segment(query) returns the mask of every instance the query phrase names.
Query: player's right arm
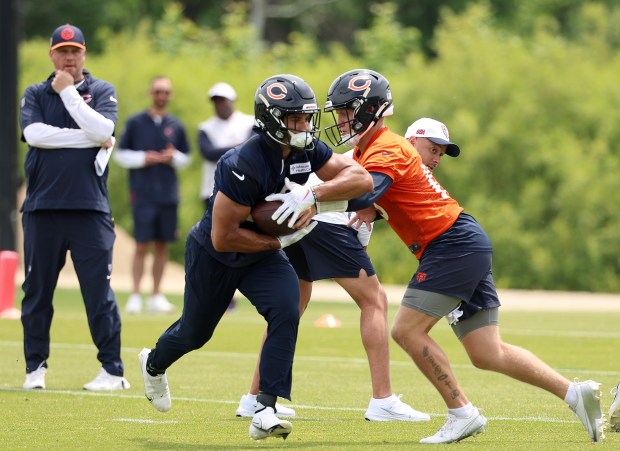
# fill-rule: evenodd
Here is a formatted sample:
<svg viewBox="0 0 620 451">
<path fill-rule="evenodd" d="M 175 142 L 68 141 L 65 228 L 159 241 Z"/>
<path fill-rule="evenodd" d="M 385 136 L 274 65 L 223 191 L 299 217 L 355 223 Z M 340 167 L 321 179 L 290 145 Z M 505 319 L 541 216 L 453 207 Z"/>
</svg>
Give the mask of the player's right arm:
<svg viewBox="0 0 620 451">
<path fill-rule="evenodd" d="M 259 252 L 269 250 L 280 249 L 281 245 L 279 240 L 275 237 L 257 233 L 249 229 L 241 228 L 241 224 L 246 221 L 250 215 L 251 207 L 242 205 L 234 201 L 230 198 L 220 191 L 216 195 L 214 202 L 212 214 L 212 221 L 211 240 L 216 251 L 221 252 L 239 252 L 248 253 Z"/>
<path fill-rule="evenodd" d="M 241 223 L 245 221 L 250 214 L 251 208 L 237 203 L 221 192 L 216 193 L 212 214 L 212 223 L 211 238 L 214 249 L 219 252 L 232 252 L 251 253 L 284 248 L 297 242 L 313 230 L 317 223 L 313 222 L 288 235 L 277 237 L 262 234 L 240 227 Z M 310 216 L 303 220 L 309 222 Z"/>
</svg>

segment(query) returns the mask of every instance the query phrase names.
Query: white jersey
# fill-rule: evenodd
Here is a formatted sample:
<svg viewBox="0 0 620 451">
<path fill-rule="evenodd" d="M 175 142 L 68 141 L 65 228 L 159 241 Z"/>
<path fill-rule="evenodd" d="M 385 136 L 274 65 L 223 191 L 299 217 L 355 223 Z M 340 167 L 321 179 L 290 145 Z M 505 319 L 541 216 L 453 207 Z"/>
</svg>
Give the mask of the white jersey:
<svg viewBox="0 0 620 451">
<path fill-rule="evenodd" d="M 252 128 L 255 123 L 254 116 L 243 113 L 239 111 L 235 111 L 228 119 L 222 119 L 215 116 L 199 124 L 198 129 L 205 133 L 215 148 L 232 148 L 243 142 L 250 136 Z M 216 162 L 205 159 L 203 163 L 203 178 L 200 192 L 201 198 L 206 199 L 210 197 L 213 191 Z"/>
</svg>

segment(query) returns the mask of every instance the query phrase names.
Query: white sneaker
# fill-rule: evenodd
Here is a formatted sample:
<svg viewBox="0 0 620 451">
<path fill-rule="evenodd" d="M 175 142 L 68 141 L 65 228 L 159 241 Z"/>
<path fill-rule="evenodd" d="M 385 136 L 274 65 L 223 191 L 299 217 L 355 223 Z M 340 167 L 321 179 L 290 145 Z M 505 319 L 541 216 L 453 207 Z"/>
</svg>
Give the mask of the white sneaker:
<svg viewBox="0 0 620 451">
<path fill-rule="evenodd" d="M 100 391 L 111 390 L 121 390 L 130 388 L 130 384 L 124 377 L 120 376 L 115 376 L 110 374 L 102 367 L 99 374 L 95 379 L 88 383 L 83 386 L 84 390 Z"/>
<path fill-rule="evenodd" d="M 174 309 L 174 305 L 168 301 L 166 297 L 163 294 L 159 293 L 150 297 L 147 302 L 147 308 L 150 313 L 171 313 Z"/>
<path fill-rule="evenodd" d="M 139 293 L 132 293 L 129 297 L 125 307 L 125 312 L 129 314 L 137 314 L 141 313 L 142 309 L 142 299 Z"/>
<path fill-rule="evenodd" d="M 590 380 L 579 382 L 575 379 L 574 387 L 577 394 L 577 404 L 575 408 L 571 409 L 582 423 L 586 429 L 592 441 L 596 442 L 604 438 L 603 428 L 604 424 L 604 420 L 600 405 L 600 400 L 601 394 L 600 387 L 600 383 Z"/>
<path fill-rule="evenodd" d="M 292 430 L 292 424 L 288 421 L 279 419 L 275 414 L 273 407 L 265 407 L 253 415 L 252 421 L 249 430 L 249 437 L 255 440 L 261 440 L 270 437 L 281 438 L 286 439 Z"/>
<path fill-rule="evenodd" d="M 45 382 L 45 375 L 47 371 L 47 367 L 40 366 L 35 370 L 26 374 L 26 378 L 22 388 L 27 389 L 46 389 Z"/>
<path fill-rule="evenodd" d="M 420 443 L 431 444 L 453 443 L 484 432 L 487 424 L 486 418 L 476 409 L 469 418 L 459 418 L 449 413 L 443 425 L 435 435 L 420 440 Z"/>
<path fill-rule="evenodd" d="M 151 376 L 146 370 L 146 365 L 148 357 L 151 351 L 150 349 L 144 348 L 139 354 L 139 358 L 140 366 L 143 377 L 146 397 L 157 410 L 161 412 L 168 412 L 171 408 L 171 399 L 166 374 L 155 376 Z"/>
<path fill-rule="evenodd" d="M 430 421 L 430 417 L 428 414 L 415 410 L 407 404 L 401 401 L 402 394 L 398 396 L 393 394 L 386 403 L 380 403 L 377 399 L 371 398 L 368 408 L 365 414 L 365 419 L 369 421 Z"/>
<path fill-rule="evenodd" d="M 236 417 L 253 417 L 256 411 L 257 403 L 256 398 L 252 399 L 247 395 L 243 395 L 240 400 L 239 405 L 236 411 Z M 294 409 L 286 407 L 276 402 L 276 406 L 275 415 L 279 417 L 293 417 L 297 414 Z"/>
<path fill-rule="evenodd" d="M 609 424 L 611 432 L 620 432 L 620 383 L 611 391 L 612 395 L 616 394 L 615 395 L 609 411 Z"/>
</svg>

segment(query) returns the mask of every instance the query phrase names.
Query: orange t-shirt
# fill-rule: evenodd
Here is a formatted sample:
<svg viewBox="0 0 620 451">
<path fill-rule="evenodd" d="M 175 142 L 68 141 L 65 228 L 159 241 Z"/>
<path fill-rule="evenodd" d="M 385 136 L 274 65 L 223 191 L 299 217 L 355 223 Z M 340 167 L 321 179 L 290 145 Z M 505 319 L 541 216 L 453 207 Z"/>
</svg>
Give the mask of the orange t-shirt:
<svg viewBox="0 0 620 451">
<path fill-rule="evenodd" d="M 368 171 L 385 174 L 391 178 L 393 183 L 374 205 L 378 211 L 400 238 L 419 259 L 430 242 L 452 226 L 463 209 L 436 180 L 429 169 L 424 165 L 418 152 L 406 139 L 385 127 L 377 132 L 363 153 L 357 148 L 354 151 L 354 159 Z"/>
</svg>

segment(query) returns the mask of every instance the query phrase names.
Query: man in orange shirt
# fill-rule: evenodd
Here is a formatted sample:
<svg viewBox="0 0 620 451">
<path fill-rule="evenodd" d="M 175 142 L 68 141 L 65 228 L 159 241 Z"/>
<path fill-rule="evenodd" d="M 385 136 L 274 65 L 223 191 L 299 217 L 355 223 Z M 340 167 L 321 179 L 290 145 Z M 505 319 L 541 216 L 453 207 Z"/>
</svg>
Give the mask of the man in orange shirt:
<svg viewBox="0 0 620 451">
<path fill-rule="evenodd" d="M 495 371 L 546 390 L 564 400 L 584 425 L 592 441 L 603 439 L 603 420 L 600 405 L 600 384 L 591 380 L 573 383 L 555 371 L 529 351 L 503 342 L 499 334 L 498 319 L 499 301 L 492 277 L 492 247 L 488 236 L 472 216 L 464 213 L 463 209 L 435 179 L 430 168 L 424 164 L 417 150 L 405 139 L 384 127 L 384 117 L 392 113 L 393 107 L 389 82 L 380 74 L 371 70 L 360 69 L 347 72 L 336 78 L 329 89 L 325 111 L 333 114 L 336 124 L 325 130 L 334 145 L 347 144 L 354 148 L 354 159 L 373 175 L 374 191 L 359 198 L 349 201 L 347 210 L 360 210 L 351 223 L 356 226 L 373 221 L 377 215 L 384 218 L 419 261 L 419 266 L 410 282 L 392 326 L 392 337 L 408 354 L 441 395 L 448 408 L 448 415 L 444 424 L 435 435 L 422 439 L 420 443 L 446 443 L 455 442 L 485 431 L 487 420 L 467 398 L 452 370 L 446 354 L 429 335 L 430 330 L 445 315 L 476 368 Z M 444 152 L 460 153 L 460 148 L 450 141 L 447 127 L 435 121 L 416 128 L 413 133 L 421 146 L 429 141 L 444 148 Z"/>
</svg>

